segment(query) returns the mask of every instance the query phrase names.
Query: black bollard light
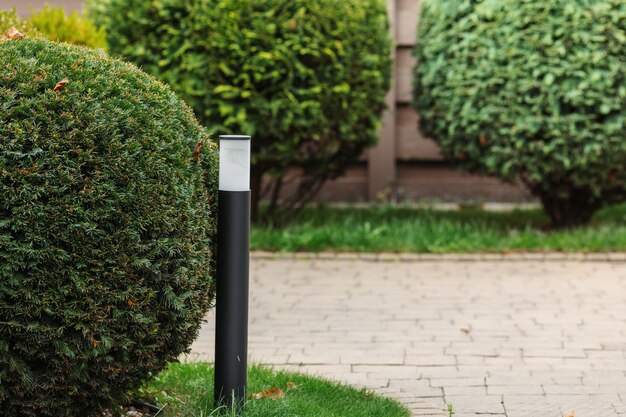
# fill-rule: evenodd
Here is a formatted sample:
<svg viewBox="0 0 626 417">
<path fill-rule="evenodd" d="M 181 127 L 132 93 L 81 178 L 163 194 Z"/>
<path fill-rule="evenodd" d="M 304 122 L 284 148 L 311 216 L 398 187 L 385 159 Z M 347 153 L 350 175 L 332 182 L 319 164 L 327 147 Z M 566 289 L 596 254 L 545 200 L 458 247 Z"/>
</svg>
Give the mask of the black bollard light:
<svg viewBox="0 0 626 417">
<path fill-rule="evenodd" d="M 218 204 L 217 261 L 216 306 L 215 372 L 214 389 L 215 406 L 241 410 L 246 398 L 247 369 L 248 299 L 249 277 L 250 184 L 250 136 L 225 135 L 220 137 L 219 189 Z"/>
</svg>

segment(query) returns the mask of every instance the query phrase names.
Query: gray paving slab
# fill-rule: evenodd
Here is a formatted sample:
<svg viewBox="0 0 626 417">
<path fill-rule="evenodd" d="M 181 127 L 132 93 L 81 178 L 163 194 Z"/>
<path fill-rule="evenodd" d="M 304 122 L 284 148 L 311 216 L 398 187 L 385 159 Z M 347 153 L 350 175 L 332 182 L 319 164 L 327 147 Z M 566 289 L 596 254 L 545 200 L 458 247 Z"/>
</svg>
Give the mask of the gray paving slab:
<svg viewBox="0 0 626 417">
<path fill-rule="evenodd" d="M 463 257 L 307 256 L 283 258 L 265 254 L 254 254 L 251 265 L 250 332 L 250 360 L 368 388 L 404 402 L 416 416 L 447 416 L 445 404 L 453 404 L 456 416 L 563 417 L 573 410 L 576 417 L 610 417 L 626 415 L 626 265 L 623 254 L 599 257 L 550 255 L 539 258 L 525 256 Z M 187 359 L 213 361 L 214 317 L 210 314 Z"/>
</svg>

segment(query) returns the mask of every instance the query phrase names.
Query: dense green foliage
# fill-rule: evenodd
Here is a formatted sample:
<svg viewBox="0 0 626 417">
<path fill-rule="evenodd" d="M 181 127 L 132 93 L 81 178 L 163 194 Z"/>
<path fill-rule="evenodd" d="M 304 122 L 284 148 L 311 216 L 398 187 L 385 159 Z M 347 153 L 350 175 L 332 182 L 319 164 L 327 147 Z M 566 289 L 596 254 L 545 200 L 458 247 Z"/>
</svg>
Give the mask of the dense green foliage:
<svg viewBox="0 0 626 417">
<path fill-rule="evenodd" d="M 265 367 L 251 366 L 248 373 L 248 392 L 253 393 L 259 392 L 272 388 L 281 388 L 285 393 L 285 398 L 274 400 L 261 399 L 248 401 L 240 417 L 369 417 L 409 417 L 409 412 L 405 407 L 393 400 L 381 397 L 365 390 L 360 390 L 321 379 L 290 372 L 274 371 Z M 224 416 L 230 417 L 235 415 L 225 410 L 213 414 L 213 386 L 214 370 L 211 366 L 201 364 L 173 364 L 142 390 L 149 400 L 162 406 L 167 404 L 167 415 L 173 417 Z M 290 383 L 295 384 L 295 388 L 289 389 Z"/>
<path fill-rule="evenodd" d="M 14 9 L 6 11 L 0 10 L 0 37 L 9 29 L 13 27 L 23 34 L 27 35 L 34 36 L 39 33 L 31 23 L 24 20 L 19 17 Z"/>
<path fill-rule="evenodd" d="M 0 41 L 0 278 L 0 414 L 4 417 L 44 416 L 59 417 L 92 416 L 114 403 L 188 349 L 212 300 L 212 245 L 214 233 L 216 150 L 190 109 L 168 88 L 133 66 L 113 59 L 100 51 L 41 40 Z M 204 141 L 204 150 L 194 157 L 195 144 Z"/>
<path fill-rule="evenodd" d="M 327 251 L 350 252 L 444 253 L 492 253 L 557 251 L 570 252 L 603 252 L 626 251 L 626 205 L 601 209 L 594 216 L 590 225 L 572 230 L 548 231 L 550 220 L 541 210 L 518 210 L 502 212 L 492 212 L 475 209 L 456 211 L 445 211 L 429 209 L 382 207 L 341 209 L 333 208 L 305 208 L 289 225 L 282 227 L 254 227 L 251 232 L 251 247 L 255 250 L 290 252 L 304 251 L 309 252 Z"/>
<path fill-rule="evenodd" d="M 171 85 L 195 110 L 199 119 L 215 133 L 236 133 L 253 136 L 253 196 L 254 214 L 260 197 L 267 196 L 272 202 L 271 213 L 283 188 L 286 173 L 295 171 L 301 174 L 302 182 L 283 202 L 285 208 L 312 198 L 326 180 L 339 176 L 349 164 L 355 162 L 365 148 L 377 141 L 376 128 L 385 105 L 384 98 L 389 84 L 391 44 L 384 1 L 380 0 L 195 0 L 105 0 L 88 2 L 88 13 L 96 23 L 106 28 L 111 52 L 135 63 Z M 263 174 L 273 179 L 261 188 Z"/>
<path fill-rule="evenodd" d="M 420 21 L 416 56 L 419 62 L 415 75 L 415 106 L 421 114 L 421 128 L 441 145 L 444 154 L 464 169 L 510 180 L 521 179 L 539 197 L 555 226 L 572 226 L 587 222 L 595 210 L 605 204 L 624 200 L 626 191 L 626 57 L 626 5 L 622 0 L 427 0 Z"/>
<path fill-rule="evenodd" d="M 53 41 L 63 42 L 95 48 L 106 48 L 106 36 L 103 29 L 97 29 L 89 19 L 80 15 L 75 11 L 67 16 L 63 7 L 51 7 L 46 5 L 44 9 L 37 11 L 33 11 L 27 21 L 38 30 L 45 37 Z"/>
</svg>

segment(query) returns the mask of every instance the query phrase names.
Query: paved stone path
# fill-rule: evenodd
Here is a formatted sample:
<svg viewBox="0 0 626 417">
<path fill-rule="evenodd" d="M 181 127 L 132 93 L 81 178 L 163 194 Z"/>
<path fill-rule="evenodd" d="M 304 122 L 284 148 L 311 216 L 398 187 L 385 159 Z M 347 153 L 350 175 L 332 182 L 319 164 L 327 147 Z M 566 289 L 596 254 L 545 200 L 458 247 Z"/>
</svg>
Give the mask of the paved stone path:
<svg viewBox="0 0 626 417">
<path fill-rule="evenodd" d="M 367 387 L 379 393 L 396 398 L 408 405 L 416 416 L 444 416 L 445 404 L 453 404 L 456 416 L 561 417 L 573 410 L 576 417 L 626 417 L 626 262 L 593 261 L 579 256 L 570 261 L 551 257 L 538 261 L 515 256 L 491 261 L 468 257 L 445 257 L 429 260 L 390 262 L 361 259 L 272 259 L 256 254 L 251 266 L 250 360 Z M 212 315 L 194 345 L 191 359 L 213 361 L 213 319 Z"/>
</svg>

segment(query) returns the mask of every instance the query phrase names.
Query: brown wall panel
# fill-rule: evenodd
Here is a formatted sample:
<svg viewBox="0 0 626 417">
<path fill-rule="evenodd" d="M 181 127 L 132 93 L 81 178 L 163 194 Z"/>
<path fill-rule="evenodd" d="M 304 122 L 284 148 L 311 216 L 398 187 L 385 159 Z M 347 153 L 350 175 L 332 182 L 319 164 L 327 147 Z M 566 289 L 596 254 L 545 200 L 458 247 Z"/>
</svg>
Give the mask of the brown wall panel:
<svg viewBox="0 0 626 417">
<path fill-rule="evenodd" d="M 398 171 L 398 196 L 400 200 L 412 201 L 430 199 L 445 201 L 494 201 L 507 202 L 532 201 L 532 197 L 525 188 L 519 185 L 506 184 L 496 179 L 463 173 L 449 168 L 445 163 L 433 164 L 413 164 L 399 164 Z"/>
<path fill-rule="evenodd" d="M 412 101 L 413 85 L 413 72 L 416 65 L 416 60 L 412 55 L 412 49 L 407 47 L 397 48 L 396 57 L 396 67 L 397 97 L 396 99 L 398 103 L 407 104 Z"/>
<path fill-rule="evenodd" d="M 426 138 L 419 130 L 418 126 L 419 120 L 419 116 L 415 110 L 409 106 L 399 106 L 397 109 L 397 117 L 396 121 L 397 125 L 397 159 L 405 161 L 417 160 L 430 161 L 438 161 L 442 159 L 441 153 L 436 143 L 430 139 Z"/>
<path fill-rule="evenodd" d="M 522 202 L 534 200 L 525 188 L 519 185 L 507 184 L 493 178 L 467 174 L 450 168 L 444 163 L 403 163 L 398 165 L 398 178 L 396 191 L 398 202 L 430 201 L 455 202 Z M 334 181 L 327 183 L 317 197 L 315 201 L 330 201 L 357 202 L 372 201 L 367 195 L 367 171 L 365 167 L 358 166 L 349 169 L 345 176 Z"/>
<path fill-rule="evenodd" d="M 411 46 L 415 43 L 417 26 L 421 1 L 419 0 L 397 0 L 397 41 L 398 45 L 404 46 L 408 45 Z"/>
<path fill-rule="evenodd" d="M 382 125 L 379 131 L 379 142 L 375 147 L 371 148 L 368 154 L 368 197 L 372 199 L 392 185 L 395 181 L 396 175 L 396 145 L 397 141 L 396 124 L 396 103 L 397 99 L 396 88 L 396 72 L 395 65 L 392 69 L 392 77 L 390 89 L 385 98 L 387 108 L 382 117 Z M 397 20 L 394 18 L 397 14 L 395 0 L 388 0 L 387 5 L 391 23 L 390 28 L 391 34 L 395 37 Z M 395 48 L 391 53 L 393 59 L 395 60 Z"/>
<path fill-rule="evenodd" d="M 25 16 L 30 15 L 30 8 L 38 9 L 43 8 L 46 3 L 52 6 L 63 6 L 66 11 L 81 10 L 85 0 L 0 0 L 0 9 L 7 9 L 15 7 L 20 15 Z"/>
<path fill-rule="evenodd" d="M 330 182 L 322 189 L 316 199 L 318 201 L 336 201 L 359 202 L 368 201 L 368 180 L 366 167 L 354 168 L 348 170 L 345 176 Z"/>
<path fill-rule="evenodd" d="M 345 175 L 333 181 L 326 183 L 318 195 L 316 196 L 315 201 L 334 201 L 357 202 L 363 202 L 368 201 L 368 172 L 366 164 L 360 164 L 347 170 Z M 286 196 L 291 194 L 295 191 L 298 181 L 296 176 L 288 175 L 284 186 L 282 195 Z"/>
</svg>

